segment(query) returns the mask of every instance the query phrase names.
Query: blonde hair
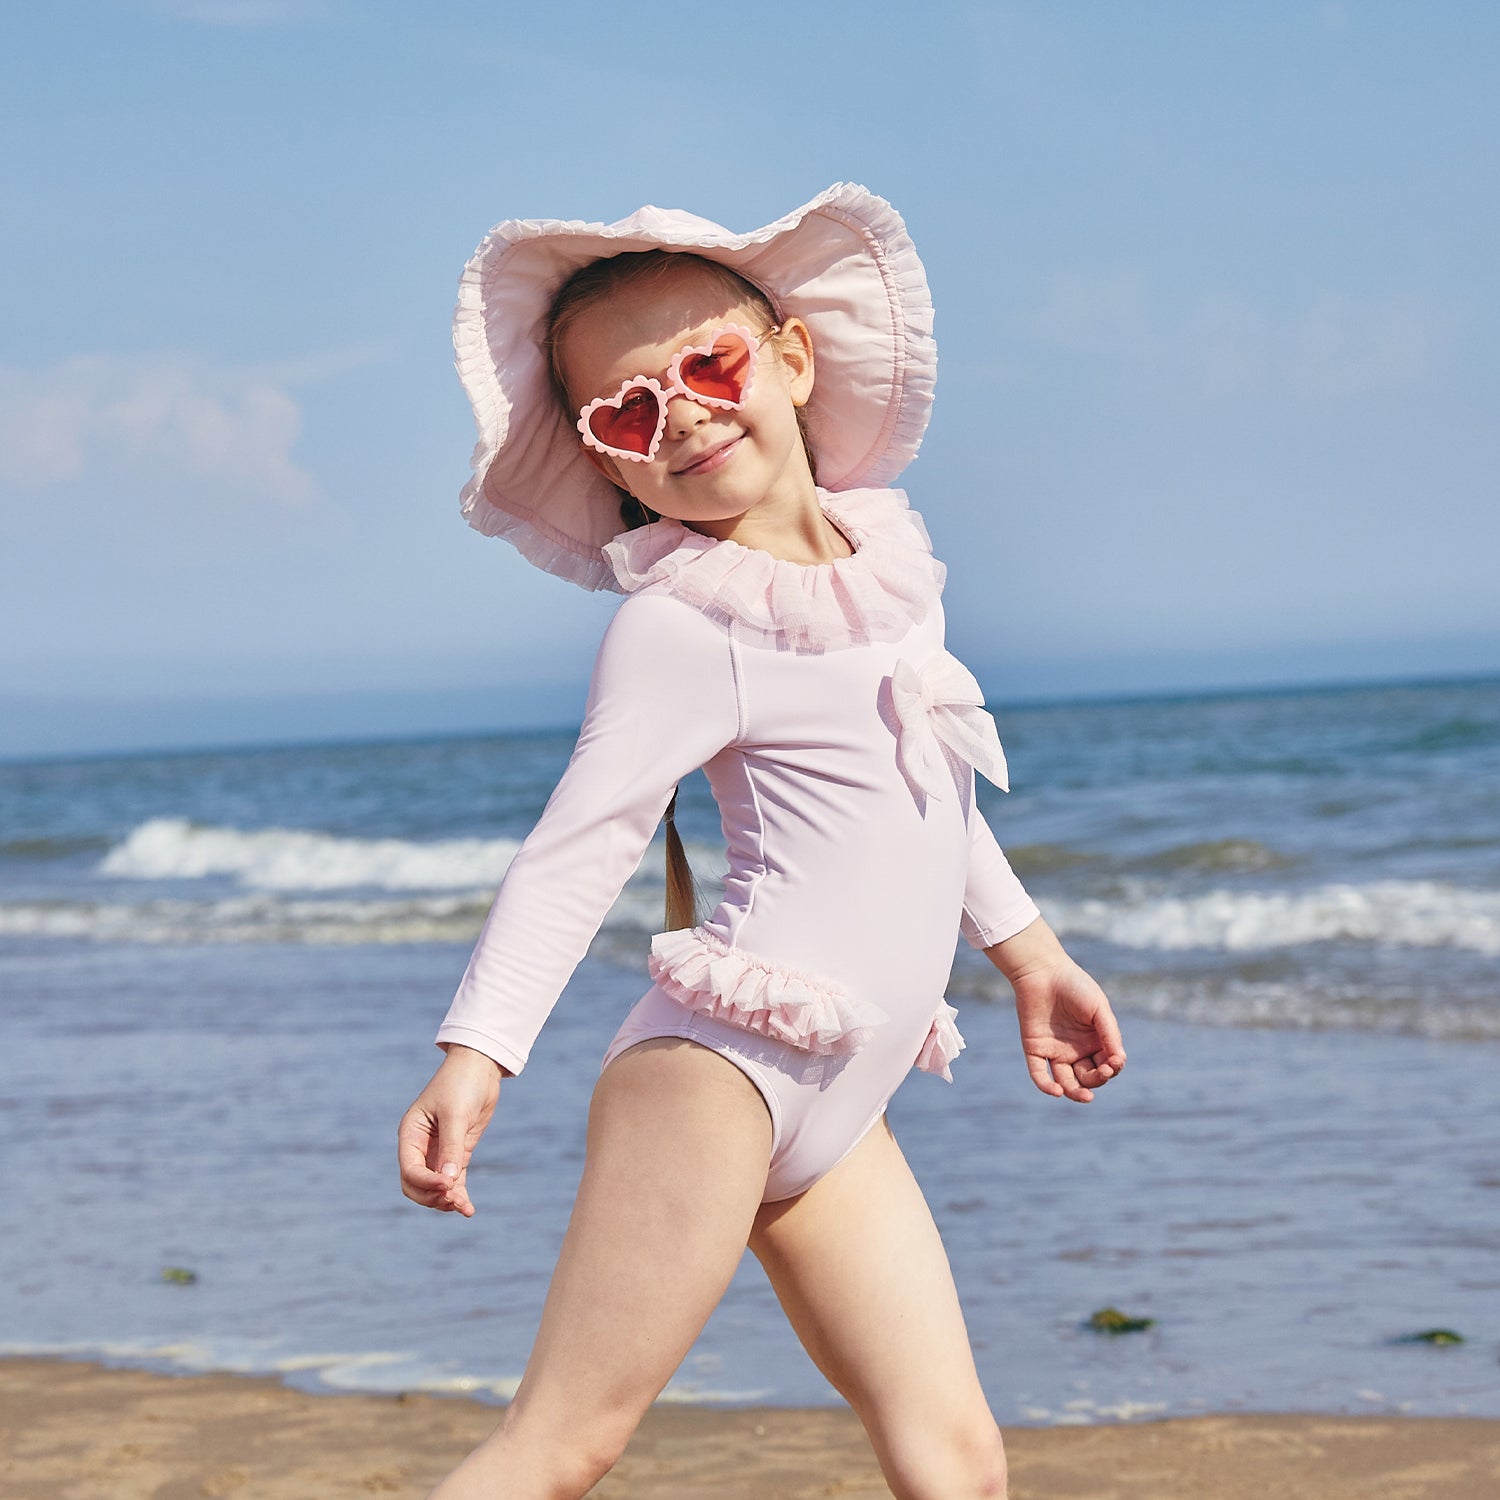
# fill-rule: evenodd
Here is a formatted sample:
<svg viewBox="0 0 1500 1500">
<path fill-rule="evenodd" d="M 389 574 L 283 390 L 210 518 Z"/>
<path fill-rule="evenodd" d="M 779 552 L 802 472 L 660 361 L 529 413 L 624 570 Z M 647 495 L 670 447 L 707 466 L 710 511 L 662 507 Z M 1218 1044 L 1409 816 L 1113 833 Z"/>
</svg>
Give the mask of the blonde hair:
<svg viewBox="0 0 1500 1500">
<path fill-rule="evenodd" d="M 700 894 L 676 826 L 676 807 L 680 788 L 675 787 L 664 814 L 665 836 L 665 930 L 671 931 L 696 926 L 700 916 Z"/>
<path fill-rule="evenodd" d="M 543 340 L 553 389 L 564 412 L 572 416 L 575 408 L 561 369 L 560 348 L 567 329 L 584 310 L 621 289 L 657 281 L 686 262 L 700 269 L 732 298 L 761 312 L 770 327 L 782 321 L 768 294 L 721 263 L 689 252 L 648 251 L 625 253 L 593 261 L 574 272 L 557 291 L 549 310 Z M 665 926 L 668 931 L 695 926 L 700 918 L 700 895 L 676 825 L 678 791 L 675 787 L 664 814 L 666 842 Z M 622 487 L 616 486 L 620 497 L 620 514 L 624 529 L 631 530 L 661 518 Z M 805 420 L 805 408 L 798 407 L 797 420 L 809 467 L 816 479 L 816 463 Z"/>
</svg>

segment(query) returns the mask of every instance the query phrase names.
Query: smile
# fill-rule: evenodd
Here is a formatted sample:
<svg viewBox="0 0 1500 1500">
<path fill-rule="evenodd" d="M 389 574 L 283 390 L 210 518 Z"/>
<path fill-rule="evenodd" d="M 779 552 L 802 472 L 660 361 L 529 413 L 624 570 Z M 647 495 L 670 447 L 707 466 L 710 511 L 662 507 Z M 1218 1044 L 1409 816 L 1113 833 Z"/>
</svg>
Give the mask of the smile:
<svg viewBox="0 0 1500 1500">
<path fill-rule="evenodd" d="M 682 467 L 672 471 L 674 477 L 697 476 L 712 472 L 725 463 L 742 440 L 744 435 L 740 434 L 721 443 Z"/>
</svg>

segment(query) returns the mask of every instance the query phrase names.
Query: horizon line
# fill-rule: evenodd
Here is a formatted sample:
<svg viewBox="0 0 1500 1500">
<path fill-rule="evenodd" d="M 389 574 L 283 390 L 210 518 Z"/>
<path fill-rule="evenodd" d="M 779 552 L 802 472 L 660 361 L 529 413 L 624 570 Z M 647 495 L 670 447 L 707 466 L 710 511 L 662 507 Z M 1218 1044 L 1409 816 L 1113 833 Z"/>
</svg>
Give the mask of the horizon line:
<svg viewBox="0 0 1500 1500">
<path fill-rule="evenodd" d="M 507 739 L 546 735 L 576 735 L 582 720 L 573 719 L 509 726 L 481 726 L 358 732 L 346 730 L 260 739 L 229 738 L 186 743 L 172 742 L 13 752 L 0 749 L 0 765 L 54 764 L 156 757 L 182 757 L 376 745 L 416 744 L 440 741 Z M 1500 668 L 1475 671 L 1461 670 L 1250 683 L 1231 686 L 1142 688 L 1124 691 L 1082 689 L 986 699 L 986 707 L 1012 712 L 1049 708 L 1127 706 L 1132 704 L 1302 696 L 1365 690 L 1500 685 Z M 295 693 L 250 694 L 239 698 L 130 700 L 137 709 L 156 704 L 181 708 L 231 707 L 246 708 L 318 699 L 322 701 L 383 699 L 387 701 L 426 693 L 445 696 L 458 689 L 349 690 L 341 694 Z M 105 699 L 38 699 L 0 693 L 0 706 L 30 702 L 77 709 L 117 701 Z M 582 684 L 551 685 L 582 688 Z"/>
</svg>

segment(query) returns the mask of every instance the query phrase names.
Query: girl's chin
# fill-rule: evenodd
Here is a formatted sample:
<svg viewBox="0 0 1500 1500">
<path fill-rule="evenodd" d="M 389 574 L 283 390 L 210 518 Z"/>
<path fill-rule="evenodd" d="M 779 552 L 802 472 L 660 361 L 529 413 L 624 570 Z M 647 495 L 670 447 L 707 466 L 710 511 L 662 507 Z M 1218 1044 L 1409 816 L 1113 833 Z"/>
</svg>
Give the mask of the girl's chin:
<svg viewBox="0 0 1500 1500">
<path fill-rule="evenodd" d="M 665 518 L 674 520 L 689 528 L 712 534 L 714 528 L 731 525 L 748 512 L 753 506 L 738 508 L 730 506 L 702 507 L 691 510 L 685 507 L 677 507 L 675 512 L 657 512 Z"/>
<path fill-rule="evenodd" d="M 641 503 L 660 514 L 690 525 L 701 523 L 730 522 L 753 510 L 765 498 L 764 494 L 741 494 L 732 489 L 715 487 L 711 493 L 690 497 L 676 495 L 642 498 Z"/>
<path fill-rule="evenodd" d="M 699 481 L 665 485 L 636 497 L 642 504 L 658 514 L 690 525 L 734 522 L 783 493 L 789 486 L 785 476 L 768 475 L 759 464 L 725 464 L 718 473 Z M 808 491 L 816 493 L 810 477 L 807 482 Z"/>
</svg>

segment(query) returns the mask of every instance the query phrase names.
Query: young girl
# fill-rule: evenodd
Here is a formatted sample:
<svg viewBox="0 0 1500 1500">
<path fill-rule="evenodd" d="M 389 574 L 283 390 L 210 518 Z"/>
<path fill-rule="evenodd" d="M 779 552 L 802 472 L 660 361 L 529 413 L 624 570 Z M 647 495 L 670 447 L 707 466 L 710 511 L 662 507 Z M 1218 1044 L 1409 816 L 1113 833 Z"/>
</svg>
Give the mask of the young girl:
<svg viewBox="0 0 1500 1500">
<path fill-rule="evenodd" d="M 583 1178 L 524 1377 L 496 1432 L 432 1492 L 440 1500 L 582 1496 L 610 1468 L 723 1294 L 748 1243 L 808 1352 L 861 1418 L 896 1496 L 936 1500 L 1005 1494 L 1004 1450 L 978 1381 L 950 1271 L 934 1223 L 883 1115 L 891 1095 L 913 1065 L 944 1076 L 963 1045 L 943 993 L 959 928 L 1012 982 L 1029 1073 L 1042 1092 L 1084 1102 L 1125 1064 L 1121 1039 L 1104 993 L 1066 955 L 1013 874 L 974 802 L 974 769 L 1004 787 L 1006 763 L 976 680 L 943 648 L 942 567 L 901 491 L 885 488 L 915 453 L 928 417 L 935 363 L 927 280 L 898 215 L 861 187 L 838 185 L 769 227 L 739 236 L 689 214 L 648 208 L 613 226 L 554 221 L 507 221 L 487 237 L 464 274 L 456 325 L 457 360 L 481 429 L 464 510 L 478 530 L 507 537 L 535 564 L 582 585 L 625 593 L 600 648 L 582 732 L 566 773 L 508 872 L 438 1039 L 447 1056 L 400 1125 L 402 1189 L 419 1204 L 472 1215 L 465 1170 L 507 1078 L 521 1072 L 538 1030 L 666 812 L 669 850 L 669 930 L 651 940 L 651 988 L 623 1021 L 593 1093 Z M 697 926 L 671 814 L 677 781 L 703 766 L 722 814 L 728 864 L 722 902 Z"/>
</svg>

